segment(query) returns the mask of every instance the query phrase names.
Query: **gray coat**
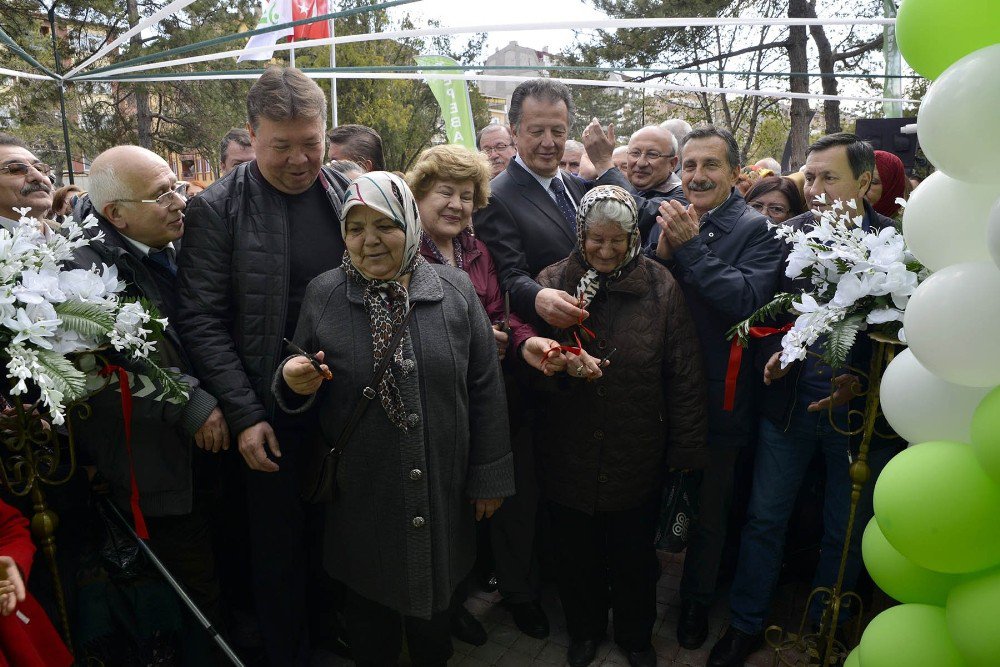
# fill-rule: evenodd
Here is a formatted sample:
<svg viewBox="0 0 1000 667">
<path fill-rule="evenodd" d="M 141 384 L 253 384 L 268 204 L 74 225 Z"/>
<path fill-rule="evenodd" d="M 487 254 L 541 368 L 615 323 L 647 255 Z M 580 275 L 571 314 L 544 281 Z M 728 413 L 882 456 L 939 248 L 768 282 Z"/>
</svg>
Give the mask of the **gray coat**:
<svg viewBox="0 0 1000 667">
<path fill-rule="evenodd" d="M 426 618 L 448 606 L 453 591 L 471 569 L 476 551 L 474 509 L 468 499 L 513 496 L 514 488 L 505 399 L 493 332 L 468 275 L 458 269 L 419 262 L 410 279 L 409 296 L 414 312 L 402 344 L 405 363 L 392 369 L 412 425 L 405 433 L 390 422 L 378 399 L 374 400 L 346 446 L 337 473 L 338 492 L 327 509 L 324 562 L 329 573 L 361 595 L 407 615 Z M 304 403 L 286 388 L 279 367 L 275 377 L 275 396 L 280 407 L 291 414 L 308 412 L 318 418 L 325 441 L 335 441 L 373 371 L 371 335 L 360 288 L 340 268 L 318 276 L 308 286 L 294 340 L 307 351 L 323 350 L 334 377 Z"/>
</svg>

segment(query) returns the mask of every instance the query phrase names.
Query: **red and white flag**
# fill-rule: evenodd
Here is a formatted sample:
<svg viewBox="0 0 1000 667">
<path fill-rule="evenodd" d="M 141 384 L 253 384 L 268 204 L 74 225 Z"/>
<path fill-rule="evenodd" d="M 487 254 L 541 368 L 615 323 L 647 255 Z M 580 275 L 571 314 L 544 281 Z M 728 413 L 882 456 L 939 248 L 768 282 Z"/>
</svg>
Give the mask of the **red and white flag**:
<svg viewBox="0 0 1000 667">
<path fill-rule="evenodd" d="M 328 0 L 291 0 L 293 20 L 297 21 L 323 15 L 329 13 Z M 294 27 L 294 40 L 320 39 L 330 37 L 329 23 L 328 19 L 300 25 Z"/>
</svg>

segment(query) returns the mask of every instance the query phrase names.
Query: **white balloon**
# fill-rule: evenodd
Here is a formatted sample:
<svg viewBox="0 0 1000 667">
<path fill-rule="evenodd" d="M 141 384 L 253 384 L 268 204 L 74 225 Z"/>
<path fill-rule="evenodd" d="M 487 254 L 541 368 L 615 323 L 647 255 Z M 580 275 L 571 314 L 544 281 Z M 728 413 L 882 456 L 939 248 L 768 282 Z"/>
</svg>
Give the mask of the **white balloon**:
<svg viewBox="0 0 1000 667">
<path fill-rule="evenodd" d="M 918 132 L 919 142 L 929 160 L 939 169 L 959 180 L 982 183 L 1000 183 L 1000 169 L 996 169 L 996 156 L 1000 154 L 1000 134 L 996 127 L 994 114 L 1000 105 L 1000 44 L 994 44 L 971 53 L 952 65 L 931 85 L 923 99 L 918 114 Z"/>
<path fill-rule="evenodd" d="M 993 262 L 976 262 L 952 265 L 934 273 L 919 286 L 908 302 L 904 316 L 905 336 L 914 355 L 925 368 L 947 382 L 974 387 L 992 387 L 1000 384 L 1000 269 Z"/>
<path fill-rule="evenodd" d="M 987 225 L 987 245 L 994 261 L 999 268 L 1000 266 L 1000 200 L 998 200 L 991 211 Z"/>
<path fill-rule="evenodd" d="M 896 432 L 906 441 L 912 443 L 941 440 L 970 443 L 970 427 L 973 414 L 977 406 L 991 389 L 958 385 L 944 381 L 923 367 L 910 350 L 906 349 L 896 356 L 885 370 L 880 387 L 881 406 L 886 419 Z"/>
<path fill-rule="evenodd" d="M 934 271 L 956 263 L 990 260 L 990 254 L 986 242 L 987 223 L 991 208 L 1000 196 L 1000 183 L 989 185 L 969 183 L 952 178 L 943 172 L 937 171 L 927 178 L 912 194 L 904 210 L 903 221 L 903 232 L 908 247 L 923 264 Z"/>
</svg>

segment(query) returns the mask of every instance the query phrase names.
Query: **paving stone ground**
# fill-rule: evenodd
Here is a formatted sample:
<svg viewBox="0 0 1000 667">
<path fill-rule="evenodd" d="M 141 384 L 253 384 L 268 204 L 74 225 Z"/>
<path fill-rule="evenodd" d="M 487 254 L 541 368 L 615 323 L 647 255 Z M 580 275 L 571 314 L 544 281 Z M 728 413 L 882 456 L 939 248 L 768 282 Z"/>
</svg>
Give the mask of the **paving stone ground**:
<svg viewBox="0 0 1000 667">
<path fill-rule="evenodd" d="M 545 588 L 542 602 L 551 624 L 551 635 L 543 641 L 523 635 L 516 627 L 512 618 L 503 606 L 498 593 L 474 592 L 466 602 L 466 607 L 484 626 L 488 634 L 488 643 L 478 647 L 454 640 L 455 653 L 448 667 L 560 667 L 566 665 L 566 652 L 569 642 L 561 606 L 553 586 Z M 657 589 L 657 619 L 652 643 L 658 657 L 657 667 L 703 667 L 714 642 L 726 630 L 728 619 L 728 594 L 723 590 L 710 612 L 710 637 L 700 649 L 692 651 L 679 647 L 675 634 L 680 604 L 678 590 L 684 555 L 660 553 L 664 568 Z M 807 583 L 792 582 L 780 585 L 775 598 L 771 622 L 793 630 L 798 628 L 810 590 Z M 605 641 L 599 648 L 594 666 L 628 665 L 626 656 L 610 641 Z M 353 665 L 351 661 L 327 652 L 319 651 L 313 654 L 312 667 L 337 667 Z M 763 648 L 748 658 L 746 667 L 765 667 L 774 664 L 774 650 Z M 864 614 L 866 621 L 892 603 L 876 589 L 874 608 Z M 408 664 L 404 658 L 400 664 Z"/>
</svg>

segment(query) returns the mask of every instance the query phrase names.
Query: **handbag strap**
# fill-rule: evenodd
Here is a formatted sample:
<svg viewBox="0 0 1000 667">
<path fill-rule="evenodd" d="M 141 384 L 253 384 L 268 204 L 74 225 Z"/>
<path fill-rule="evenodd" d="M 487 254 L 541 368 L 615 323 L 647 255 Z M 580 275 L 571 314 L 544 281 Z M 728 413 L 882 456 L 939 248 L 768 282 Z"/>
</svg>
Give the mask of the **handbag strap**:
<svg viewBox="0 0 1000 667">
<path fill-rule="evenodd" d="M 349 439 L 371 402 L 377 395 L 376 389 L 385 373 L 392 358 L 405 333 L 413 311 L 412 305 L 406 312 L 400 325 L 394 333 L 385 354 L 376 368 L 369 383 L 363 388 L 361 397 L 339 437 L 336 443 L 330 451 L 338 455 L 343 452 Z"/>
</svg>

